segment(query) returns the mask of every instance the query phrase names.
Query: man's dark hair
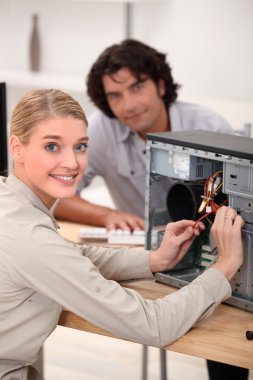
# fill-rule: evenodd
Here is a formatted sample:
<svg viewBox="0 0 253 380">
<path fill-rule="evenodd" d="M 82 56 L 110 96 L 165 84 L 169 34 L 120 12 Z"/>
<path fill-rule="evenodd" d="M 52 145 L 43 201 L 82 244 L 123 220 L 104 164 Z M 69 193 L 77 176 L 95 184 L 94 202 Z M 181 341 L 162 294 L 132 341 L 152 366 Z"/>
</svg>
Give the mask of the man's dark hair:
<svg viewBox="0 0 253 380">
<path fill-rule="evenodd" d="M 98 58 L 92 66 L 87 78 L 87 91 L 89 96 L 95 105 L 107 115 L 111 118 L 115 117 L 108 104 L 106 96 L 103 88 L 102 77 L 105 75 L 110 75 L 125 67 L 129 69 L 134 76 L 139 80 L 143 80 L 143 74 L 152 79 L 158 88 L 160 79 L 164 81 L 165 91 L 163 98 L 166 108 L 176 100 L 177 96 L 177 91 L 180 86 L 174 82 L 169 64 L 166 61 L 166 55 L 143 43 L 132 39 L 125 39 L 122 43 L 113 45 L 107 48 Z"/>
</svg>

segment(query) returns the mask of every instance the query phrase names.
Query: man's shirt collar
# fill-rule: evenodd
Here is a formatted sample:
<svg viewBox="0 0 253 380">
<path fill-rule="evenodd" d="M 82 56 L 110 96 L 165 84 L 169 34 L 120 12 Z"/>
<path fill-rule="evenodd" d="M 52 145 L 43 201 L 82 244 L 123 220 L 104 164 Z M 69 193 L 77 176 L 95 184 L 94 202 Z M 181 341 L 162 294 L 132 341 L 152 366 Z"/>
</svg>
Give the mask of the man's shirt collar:
<svg viewBox="0 0 253 380">
<path fill-rule="evenodd" d="M 137 133 L 133 131 L 128 127 L 118 122 L 118 128 L 115 129 L 117 141 L 119 142 L 123 142 L 127 140 L 131 135 L 135 135 Z"/>
</svg>

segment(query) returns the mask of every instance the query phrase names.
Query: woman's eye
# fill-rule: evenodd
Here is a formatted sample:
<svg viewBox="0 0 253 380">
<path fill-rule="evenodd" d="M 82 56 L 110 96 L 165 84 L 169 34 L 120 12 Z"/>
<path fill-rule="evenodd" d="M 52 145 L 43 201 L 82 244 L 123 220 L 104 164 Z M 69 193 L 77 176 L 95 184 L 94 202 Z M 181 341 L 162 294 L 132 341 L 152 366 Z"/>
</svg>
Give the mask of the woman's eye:
<svg viewBox="0 0 253 380">
<path fill-rule="evenodd" d="M 80 152 L 85 152 L 87 150 L 88 146 L 88 144 L 86 143 L 81 143 L 75 146 L 75 151 Z"/>
<path fill-rule="evenodd" d="M 50 143 L 46 145 L 46 150 L 52 152 L 57 151 L 58 147 L 57 148 L 57 144 L 53 143 Z"/>
</svg>

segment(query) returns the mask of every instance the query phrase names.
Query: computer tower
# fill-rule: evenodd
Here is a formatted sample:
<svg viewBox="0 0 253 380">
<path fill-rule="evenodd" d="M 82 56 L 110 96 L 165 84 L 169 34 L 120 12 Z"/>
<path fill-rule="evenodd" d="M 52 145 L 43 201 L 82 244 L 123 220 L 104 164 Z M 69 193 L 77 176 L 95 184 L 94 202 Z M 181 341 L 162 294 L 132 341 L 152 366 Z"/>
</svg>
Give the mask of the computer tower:
<svg viewBox="0 0 253 380">
<path fill-rule="evenodd" d="M 172 270 L 156 273 L 155 276 L 158 281 L 177 287 L 181 287 L 189 283 L 206 269 L 216 258 L 216 248 L 210 234 L 211 227 L 215 213 L 215 209 L 223 204 L 235 208 L 241 215 L 245 222 L 242 232 L 244 248 L 244 263 L 232 280 L 231 283 L 233 295 L 225 302 L 243 309 L 253 311 L 253 139 L 229 134 L 225 134 L 200 130 L 189 131 L 167 132 L 148 135 L 147 148 L 147 163 L 145 201 L 146 249 L 156 249 L 160 244 L 166 224 L 170 222 L 183 219 L 202 220 L 206 225 L 206 230 L 196 239 L 184 258 Z"/>
</svg>

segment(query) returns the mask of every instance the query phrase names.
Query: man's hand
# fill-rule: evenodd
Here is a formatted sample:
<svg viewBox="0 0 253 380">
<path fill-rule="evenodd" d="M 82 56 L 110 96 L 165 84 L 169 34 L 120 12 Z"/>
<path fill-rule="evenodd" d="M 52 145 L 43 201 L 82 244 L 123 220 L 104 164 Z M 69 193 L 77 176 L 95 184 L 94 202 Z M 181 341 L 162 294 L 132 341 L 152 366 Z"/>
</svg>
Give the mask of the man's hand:
<svg viewBox="0 0 253 380">
<path fill-rule="evenodd" d="M 244 222 L 241 216 L 237 214 L 236 210 L 230 207 L 223 206 L 217 211 L 216 215 L 215 220 L 212 227 L 211 232 L 216 242 L 218 253 L 218 261 L 212 266 L 223 272 L 223 273 L 230 281 L 243 263 L 243 246 L 241 232 Z"/>
<path fill-rule="evenodd" d="M 205 228 L 204 224 L 200 222 L 194 228 L 195 222 L 191 220 L 184 220 L 172 223 L 169 223 L 166 227 L 164 236 L 160 246 L 157 250 L 150 252 L 150 267 L 152 272 L 156 272 L 174 267 L 182 258 L 186 253 L 191 245 L 196 236 L 198 236 Z"/>
<path fill-rule="evenodd" d="M 59 219 L 66 220 L 77 223 L 91 225 L 101 227 L 105 227 L 109 230 L 121 229 L 124 230 L 144 230 L 144 220 L 136 215 L 102 206 L 94 204 L 89 202 L 77 195 L 70 198 L 60 200 L 56 208 L 55 212 L 55 216 Z"/>
<path fill-rule="evenodd" d="M 109 210 L 104 216 L 104 224 L 107 229 L 110 230 L 120 229 L 125 230 L 143 230 L 144 228 L 144 220 L 136 215 L 121 211 L 117 210 Z"/>
</svg>

